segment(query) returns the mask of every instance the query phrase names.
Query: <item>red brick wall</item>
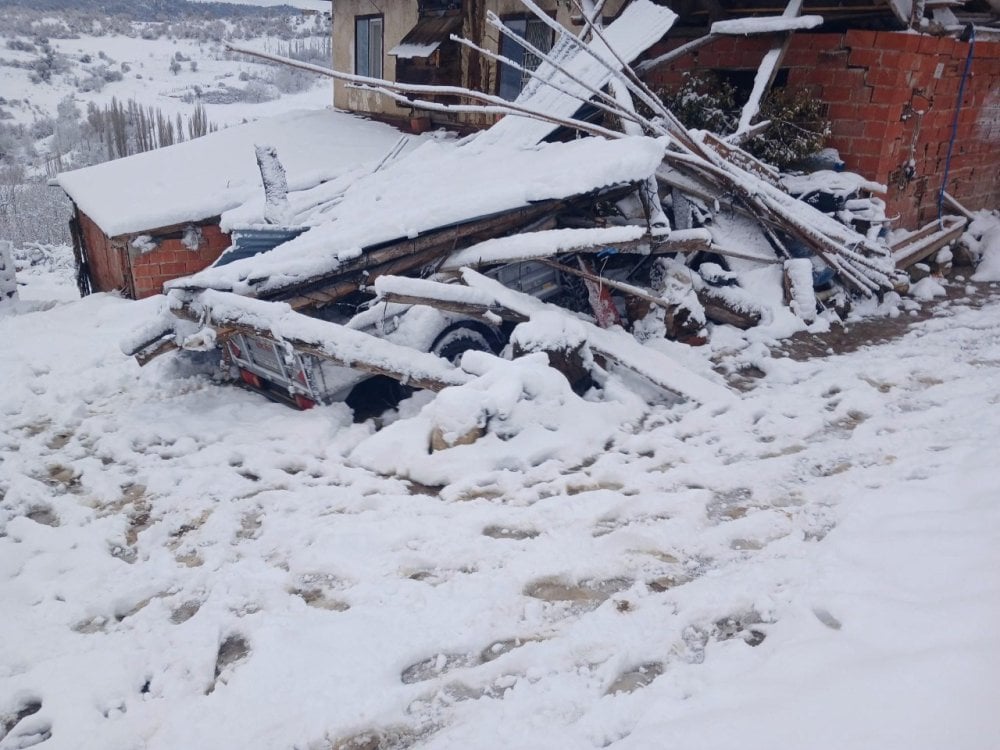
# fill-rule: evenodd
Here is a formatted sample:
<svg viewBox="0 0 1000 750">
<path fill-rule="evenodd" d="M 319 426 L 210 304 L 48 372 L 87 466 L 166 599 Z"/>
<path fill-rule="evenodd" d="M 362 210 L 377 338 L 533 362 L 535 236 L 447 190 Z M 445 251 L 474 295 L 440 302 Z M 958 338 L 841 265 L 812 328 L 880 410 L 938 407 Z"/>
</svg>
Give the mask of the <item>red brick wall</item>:
<svg viewBox="0 0 1000 750">
<path fill-rule="evenodd" d="M 161 240 L 156 250 L 140 254 L 132 249 L 131 267 L 135 286 L 135 298 L 139 299 L 160 293 L 165 282 L 194 273 L 208 267 L 230 244 L 230 236 L 222 232 L 217 225 L 201 226 L 202 242 L 197 250 L 187 249 L 180 239 Z"/>
<path fill-rule="evenodd" d="M 970 45 L 953 39 L 900 32 L 849 31 L 843 34 L 795 33 L 784 61 L 790 87 L 805 87 L 827 104 L 832 127 L 831 146 L 838 149 L 848 168 L 888 186 L 888 214 L 901 216 L 897 226 L 913 228 L 935 217 L 960 82 Z M 948 192 L 971 209 L 1000 207 L 1000 42 L 978 41 L 959 116 L 959 128 L 948 179 Z M 756 69 L 771 39 L 725 37 L 683 57 L 657 72 L 653 83 L 676 86 L 685 70 L 696 68 Z M 653 57 L 685 40 L 672 40 L 670 45 L 651 51 Z M 904 169 L 912 158 L 914 165 L 912 178 Z"/>
<path fill-rule="evenodd" d="M 88 260 L 91 279 L 95 291 L 120 291 L 124 296 L 138 299 L 161 293 L 164 282 L 205 269 L 230 245 L 230 237 L 213 224 L 201 226 L 202 242 L 197 250 L 186 248 L 180 239 L 161 239 L 155 250 L 143 254 L 130 245 L 134 235 L 110 238 L 83 212 L 78 212 L 80 226 Z"/>
<path fill-rule="evenodd" d="M 88 262 L 89 273 L 94 291 L 119 291 L 128 296 L 132 296 L 131 291 L 127 259 L 119 247 L 122 243 L 116 243 L 105 235 L 101 229 L 83 212 L 77 212 L 82 237 Z"/>
</svg>

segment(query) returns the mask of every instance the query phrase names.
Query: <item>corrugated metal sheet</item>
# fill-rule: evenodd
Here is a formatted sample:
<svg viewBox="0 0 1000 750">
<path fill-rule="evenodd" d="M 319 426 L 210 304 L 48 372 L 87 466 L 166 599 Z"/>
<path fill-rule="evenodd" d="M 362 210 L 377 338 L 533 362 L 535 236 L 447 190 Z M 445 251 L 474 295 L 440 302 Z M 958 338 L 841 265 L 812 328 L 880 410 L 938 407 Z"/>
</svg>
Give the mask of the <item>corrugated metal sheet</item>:
<svg viewBox="0 0 1000 750">
<path fill-rule="evenodd" d="M 226 265 L 240 259 L 251 257 L 270 250 L 302 234 L 309 227 L 254 227 L 256 228 L 234 229 L 231 234 L 232 245 L 226 250 L 222 254 L 212 266 L 216 267 Z"/>
</svg>

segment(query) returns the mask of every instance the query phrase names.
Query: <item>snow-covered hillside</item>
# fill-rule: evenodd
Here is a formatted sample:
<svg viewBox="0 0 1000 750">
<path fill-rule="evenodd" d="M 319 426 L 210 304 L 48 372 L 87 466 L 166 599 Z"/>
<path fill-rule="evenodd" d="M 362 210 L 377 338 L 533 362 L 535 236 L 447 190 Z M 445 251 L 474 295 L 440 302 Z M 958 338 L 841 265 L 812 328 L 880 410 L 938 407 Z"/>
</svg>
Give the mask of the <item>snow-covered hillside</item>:
<svg viewBox="0 0 1000 750">
<path fill-rule="evenodd" d="M 39 51 L 1 50 L 0 87 L 4 92 L 4 107 L 13 122 L 28 125 L 47 117 L 56 117 L 59 102 L 70 96 L 83 111 L 91 101 L 101 107 L 115 98 L 124 102 L 130 99 L 160 108 L 169 115 L 189 117 L 195 104 L 203 101 L 212 122 L 224 126 L 294 108 L 327 106 L 333 101 L 329 81 L 307 76 L 296 87 L 302 90 L 291 94 L 274 83 L 275 76 L 286 75 L 272 67 L 226 52 L 219 41 L 161 37 L 151 39 L 113 34 L 48 40 L 52 49 L 61 57 L 62 67 L 45 82 L 32 82 L 32 67 L 16 67 L 12 62 L 27 64 L 38 57 Z M 266 38 L 248 40 L 250 44 L 266 51 L 287 51 L 291 42 Z M 299 40 L 318 49 L 327 41 L 324 34 Z M 38 145 L 43 150 L 55 145 L 44 141 Z"/>
<path fill-rule="evenodd" d="M 117 345 L 148 305 L 101 294 L 48 308 L 56 290 L 35 288 L 40 273 L 23 275 L 22 301 L 0 313 L 0 600 L 0 748 L 96 749 L 206 747 L 303 748 L 807 748 L 992 749 L 1000 732 L 995 687 L 1000 661 L 1000 510 L 996 496 L 1000 438 L 1000 285 L 952 283 L 952 297 L 895 341 L 801 362 L 733 341 L 715 353 L 723 364 L 751 361 L 767 372 L 732 407 L 650 406 L 613 378 L 601 400 L 577 398 L 550 370 L 527 361 L 511 366 L 500 392 L 518 434 L 428 454 L 423 425 L 448 404 L 468 403 L 469 397 L 417 395 L 378 433 L 372 421 L 355 425 L 343 404 L 299 413 L 211 380 L 166 357 L 141 370 Z M 875 339 L 882 324 L 860 324 L 853 334 Z"/>
<path fill-rule="evenodd" d="M 332 3 L 331 0 L 191 0 L 191 2 L 222 2 L 243 5 L 248 5 L 266 7 L 280 6 L 284 5 L 305 10 L 312 10 L 320 12 L 330 12 Z"/>
<path fill-rule="evenodd" d="M 0 238 L 16 242 L 69 242 L 66 226 L 71 208 L 58 191 L 44 187 L 46 179 L 62 172 L 194 137 L 205 132 L 293 110 L 324 108 L 333 102 L 329 82 L 314 75 L 274 65 L 267 65 L 226 52 L 221 40 L 236 38 L 254 47 L 326 65 L 332 56 L 328 15 L 305 15 L 294 9 L 247 9 L 243 14 L 207 18 L 194 12 L 201 6 L 191 5 L 183 14 L 163 14 L 175 6 L 188 7 L 177 0 L 152 14 L 168 20 L 135 20 L 147 6 L 137 4 L 135 14 L 102 15 L 89 6 L 49 12 L 16 5 L 0 16 L 0 181 L 10 198 L 0 204 Z M 210 12 L 219 13 L 219 5 L 210 5 Z"/>
</svg>

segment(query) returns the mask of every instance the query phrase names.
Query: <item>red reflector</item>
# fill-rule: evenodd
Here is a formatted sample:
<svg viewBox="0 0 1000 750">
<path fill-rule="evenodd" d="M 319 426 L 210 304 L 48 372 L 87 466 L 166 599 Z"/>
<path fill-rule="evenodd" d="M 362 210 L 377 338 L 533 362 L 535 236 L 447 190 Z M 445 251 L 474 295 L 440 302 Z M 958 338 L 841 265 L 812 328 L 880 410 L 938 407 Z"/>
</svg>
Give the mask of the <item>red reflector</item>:
<svg viewBox="0 0 1000 750">
<path fill-rule="evenodd" d="M 316 404 L 316 402 L 299 394 L 294 394 L 294 400 L 297 407 L 302 410 L 307 410 L 313 408 Z"/>
<path fill-rule="evenodd" d="M 257 388 L 261 388 L 262 386 L 260 378 L 255 374 L 248 371 L 242 368 L 239 369 L 241 380 L 251 386 Z"/>
</svg>

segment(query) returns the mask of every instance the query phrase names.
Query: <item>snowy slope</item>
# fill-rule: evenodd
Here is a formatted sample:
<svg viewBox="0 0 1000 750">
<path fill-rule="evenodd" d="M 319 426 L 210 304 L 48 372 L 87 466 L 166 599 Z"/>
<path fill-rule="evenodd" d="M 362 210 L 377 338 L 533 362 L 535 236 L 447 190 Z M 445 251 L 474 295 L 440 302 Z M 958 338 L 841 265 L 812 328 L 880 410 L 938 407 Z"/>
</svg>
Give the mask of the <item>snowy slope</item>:
<svg viewBox="0 0 1000 750">
<path fill-rule="evenodd" d="M 955 286 L 951 301 L 893 342 L 808 362 L 768 356 L 755 344 L 723 360 L 751 359 L 768 373 L 729 408 L 648 406 L 622 379 L 609 379 L 604 400 L 581 400 L 531 357 L 485 373 L 467 386 L 412 398 L 389 429 L 353 423 L 343 404 L 298 413 L 196 375 L 165 357 L 142 370 L 117 352 L 117 342 L 156 299 L 133 303 L 102 294 L 41 311 L 29 277 L 20 305 L 0 312 L 0 598 L 0 733 L 2 750 L 43 742 L 45 750 L 219 748 L 382 748 L 750 748 L 991 750 L 1000 731 L 995 689 L 1000 660 L 1000 511 L 995 492 L 1000 451 L 1000 285 Z M 455 415 L 462 406 L 502 409 L 511 434 L 428 455 L 426 425 Z"/>
</svg>

